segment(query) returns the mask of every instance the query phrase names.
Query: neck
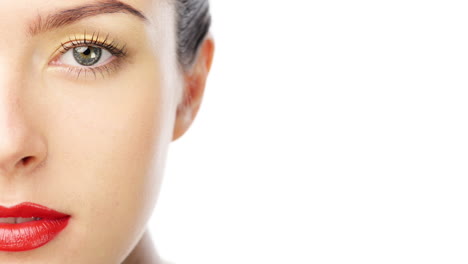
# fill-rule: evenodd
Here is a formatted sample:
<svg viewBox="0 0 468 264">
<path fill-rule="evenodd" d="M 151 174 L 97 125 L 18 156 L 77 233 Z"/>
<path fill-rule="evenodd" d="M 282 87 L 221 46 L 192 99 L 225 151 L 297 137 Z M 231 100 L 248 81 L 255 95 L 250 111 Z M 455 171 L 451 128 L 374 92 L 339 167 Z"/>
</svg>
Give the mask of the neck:
<svg viewBox="0 0 468 264">
<path fill-rule="evenodd" d="M 148 230 L 146 230 L 138 243 L 122 264 L 161 264 L 161 262 Z"/>
</svg>

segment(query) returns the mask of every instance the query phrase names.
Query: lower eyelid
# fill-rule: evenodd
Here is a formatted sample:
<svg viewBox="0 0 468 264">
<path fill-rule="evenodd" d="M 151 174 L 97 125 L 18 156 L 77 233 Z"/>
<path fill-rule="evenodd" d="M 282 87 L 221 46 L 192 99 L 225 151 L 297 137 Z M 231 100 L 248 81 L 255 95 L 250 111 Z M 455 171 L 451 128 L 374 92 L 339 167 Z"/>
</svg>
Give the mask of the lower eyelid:
<svg viewBox="0 0 468 264">
<path fill-rule="evenodd" d="M 90 67 L 82 66 L 84 67 L 67 66 L 63 66 L 67 64 L 60 64 L 52 65 L 54 69 L 63 74 L 67 75 L 71 78 L 80 79 L 84 78 L 85 79 L 95 80 L 99 78 L 106 78 L 110 77 L 118 71 L 119 71 L 122 66 L 123 62 L 120 58 L 115 57 L 111 57 L 110 61 L 102 65 L 94 67 Z"/>
</svg>

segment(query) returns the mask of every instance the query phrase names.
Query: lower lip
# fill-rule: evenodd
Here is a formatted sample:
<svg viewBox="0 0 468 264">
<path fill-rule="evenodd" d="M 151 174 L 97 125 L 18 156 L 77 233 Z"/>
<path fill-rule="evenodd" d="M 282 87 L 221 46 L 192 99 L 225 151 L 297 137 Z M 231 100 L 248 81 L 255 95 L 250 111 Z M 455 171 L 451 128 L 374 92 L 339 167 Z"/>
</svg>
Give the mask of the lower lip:
<svg viewBox="0 0 468 264">
<path fill-rule="evenodd" d="M 57 219 L 44 219 L 22 223 L 16 224 L 4 223 L 0 223 L 0 251 L 25 251 L 34 249 L 43 246 L 52 240 L 67 226 L 70 216 Z"/>
</svg>

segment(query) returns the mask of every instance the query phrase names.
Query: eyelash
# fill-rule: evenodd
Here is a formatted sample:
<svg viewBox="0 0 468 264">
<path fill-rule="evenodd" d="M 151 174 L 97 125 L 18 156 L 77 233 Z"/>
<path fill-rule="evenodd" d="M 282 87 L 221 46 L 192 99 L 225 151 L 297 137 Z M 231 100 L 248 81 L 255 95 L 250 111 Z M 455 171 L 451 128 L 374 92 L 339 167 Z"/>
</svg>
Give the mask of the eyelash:
<svg viewBox="0 0 468 264">
<path fill-rule="evenodd" d="M 87 38 L 86 32 L 85 30 L 83 39 L 78 39 L 76 35 L 73 35 L 73 37 L 69 37 L 69 41 L 61 44 L 60 52 L 60 56 L 64 55 L 64 54 L 70 50 L 78 47 L 82 47 L 91 46 L 107 50 L 110 54 L 114 56 L 109 63 L 103 64 L 105 65 L 94 67 L 90 66 L 76 67 L 78 66 L 66 67 L 68 68 L 67 72 L 74 74 L 76 76 L 77 80 L 81 74 L 93 73 L 96 80 L 96 72 L 100 73 L 104 79 L 104 71 L 109 75 L 112 73 L 117 71 L 121 65 L 122 61 L 127 55 L 126 45 L 125 44 L 119 47 L 119 43 L 113 40 L 109 42 L 109 34 L 107 34 L 104 40 L 99 40 L 99 32 L 94 32 L 91 37 L 91 39 Z"/>
</svg>

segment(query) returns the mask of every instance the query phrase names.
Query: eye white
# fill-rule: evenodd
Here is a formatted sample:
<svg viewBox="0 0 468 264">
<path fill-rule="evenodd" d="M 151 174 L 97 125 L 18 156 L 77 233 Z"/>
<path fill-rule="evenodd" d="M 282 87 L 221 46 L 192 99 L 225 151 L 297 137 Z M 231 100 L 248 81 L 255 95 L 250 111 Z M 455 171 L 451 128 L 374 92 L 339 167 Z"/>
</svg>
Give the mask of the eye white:
<svg viewBox="0 0 468 264">
<path fill-rule="evenodd" d="M 92 67 L 99 66 L 108 60 L 112 57 L 112 54 L 104 48 L 96 47 L 101 49 L 101 56 L 97 62 L 92 65 L 89 66 L 83 65 L 78 62 L 77 61 L 73 55 L 73 50 L 76 48 L 84 48 L 82 47 L 73 47 L 75 48 L 71 48 L 61 56 L 60 55 L 59 62 L 62 64 L 78 67 Z"/>
</svg>

